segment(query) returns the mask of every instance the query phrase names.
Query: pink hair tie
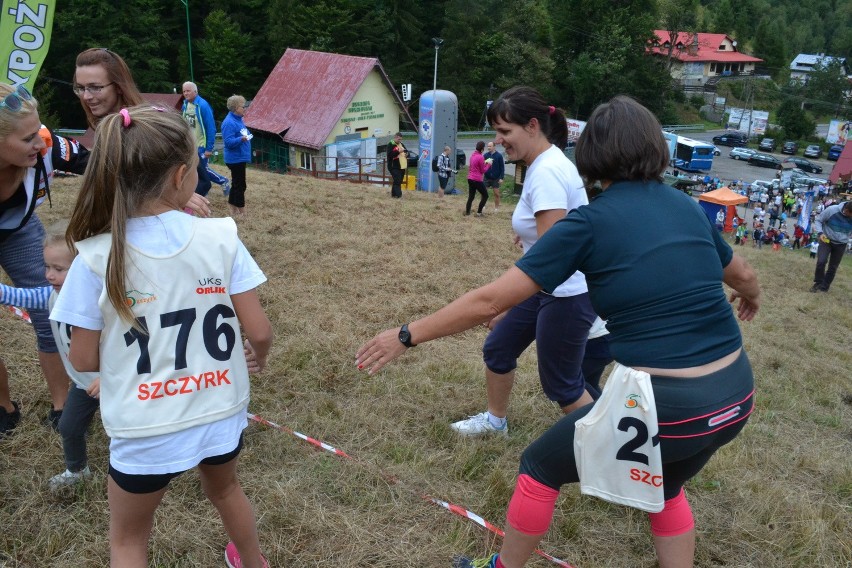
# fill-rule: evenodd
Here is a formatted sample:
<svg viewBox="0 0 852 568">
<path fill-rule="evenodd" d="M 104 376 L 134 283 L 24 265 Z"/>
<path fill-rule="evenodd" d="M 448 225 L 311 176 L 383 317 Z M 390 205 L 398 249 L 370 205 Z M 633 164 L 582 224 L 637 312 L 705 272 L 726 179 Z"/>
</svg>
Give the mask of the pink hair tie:
<svg viewBox="0 0 852 568">
<path fill-rule="evenodd" d="M 550 115 L 554 115 L 556 111 L 556 108 L 553 106 L 549 106 L 549 113 Z"/>
<path fill-rule="evenodd" d="M 124 128 L 128 128 L 131 124 L 131 118 L 128 110 L 124 108 L 119 112 L 123 118 L 123 124 Z"/>
</svg>

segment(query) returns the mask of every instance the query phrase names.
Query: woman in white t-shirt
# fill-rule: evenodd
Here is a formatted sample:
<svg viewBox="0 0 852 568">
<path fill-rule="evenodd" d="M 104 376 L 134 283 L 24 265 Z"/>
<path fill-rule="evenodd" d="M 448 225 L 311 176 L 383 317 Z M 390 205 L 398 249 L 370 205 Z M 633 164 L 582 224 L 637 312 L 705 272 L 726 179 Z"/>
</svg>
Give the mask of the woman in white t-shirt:
<svg viewBox="0 0 852 568">
<path fill-rule="evenodd" d="M 492 330 L 483 347 L 487 386 L 487 410 L 451 425 L 460 435 L 471 436 L 493 433 L 508 434 L 506 416 L 518 358 L 533 341 L 537 342 L 539 374 L 544 393 L 567 413 L 591 402 L 592 398 L 586 390 L 581 367 L 588 334 L 596 316 L 590 302 L 584 275 L 578 271 L 550 294 L 541 292 L 492 319 L 487 326 Z M 567 123 L 563 112 L 548 104 L 537 91 L 528 87 L 515 87 L 503 93 L 488 109 L 488 119 L 496 133 L 495 143 L 502 145 L 509 160 L 526 163 L 528 167 L 521 196 L 512 218 L 515 241 L 526 252 L 557 221 L 569 211 L 588 203 L 584 185 L 574 165 L 564 156 L 563 149 L 567 142 Z"/>
</svg>

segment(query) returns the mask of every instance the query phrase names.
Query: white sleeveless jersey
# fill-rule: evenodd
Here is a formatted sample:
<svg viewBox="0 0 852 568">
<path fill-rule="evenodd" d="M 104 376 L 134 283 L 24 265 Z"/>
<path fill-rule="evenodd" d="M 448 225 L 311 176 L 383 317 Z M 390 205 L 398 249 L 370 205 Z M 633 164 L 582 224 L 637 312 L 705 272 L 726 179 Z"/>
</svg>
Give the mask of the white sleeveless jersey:
<svg viewBox="0 0 852 568">
<path fill-rule="evenodd" d="M 249 382 L 238 322 L 230 297 L 231 272 L 239 243 L 236 226 L 232 219 L 200 219 L 188 217 L 186 222 L 193 223 L 192 235 L 184 247 L 171 255 L 151 256 L 127 243 L 126 301 L 147 332 L 142 332 L 119 318 L 109 301 L 105 286 L 98 301 L 104 321 L 100 346 L 101 410 L 105 430 L 110 437 L 137 438 L 177 432 L 193 426 L 211 423 L 247 410 L 249 394 Z M 95 274 L 104 277 L 110 248 L 110 234 L 104 234 L 77 243 L 81 258 Z"/>
<path fill-rule="evenodd" d="M 584 417 L 575 422 L 574 451 L 580 482 L 581 493 L 595 496 L 608 501 L 633 507 L 650 512 L 660 512 L 664 506 L 662 461 L 660 451 L 656 407 L 650 374 L 616 363 L 594 408 Z"/>
<path fill-rule="evenodd" d="M 62 362 L 69 377 L 77 386 L 83 389 L 87 389 L 100 374 L 97 372 L 84 372 L 76 371 L 71 364 L 69 359 L 70 343 L 70 334 L 71 326 L 67 324 L 53 320 L 50 320 L 52 331 Z M 48 302 L 49 310 L 52 311 L 58 297 L 56 290 L 52 291 Z"/>
</svg>

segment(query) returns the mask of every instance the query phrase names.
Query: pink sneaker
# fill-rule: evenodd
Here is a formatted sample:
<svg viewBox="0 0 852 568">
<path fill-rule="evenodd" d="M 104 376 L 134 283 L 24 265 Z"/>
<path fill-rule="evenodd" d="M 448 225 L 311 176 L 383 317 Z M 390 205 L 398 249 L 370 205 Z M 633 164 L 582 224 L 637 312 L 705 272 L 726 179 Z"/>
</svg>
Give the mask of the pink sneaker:
<svg viewBox="0 0 852 568">
<path fill-rule="evenodd" d="M 243 566 L 239 553 L 236 546 L 233 542 L 229 542 L 225 549 L 225 558 L 228 568 L 242 568 Z M 269 568 L 268 560 L 262 556 L 263 564 L 263 568 Z"/>
</svg>

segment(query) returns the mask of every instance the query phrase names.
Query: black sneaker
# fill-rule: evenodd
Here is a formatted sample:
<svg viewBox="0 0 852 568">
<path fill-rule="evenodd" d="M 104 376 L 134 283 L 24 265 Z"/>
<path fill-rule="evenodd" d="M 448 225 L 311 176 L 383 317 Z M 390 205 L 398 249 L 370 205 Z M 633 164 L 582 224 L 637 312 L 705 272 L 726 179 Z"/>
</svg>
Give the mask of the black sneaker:
<svg viewBox="0 0 852 568">
<path fill-rule="evenodd" d="M 55 431 L 59 432 L 59 422 L 63 412 L 62 410 L 57 410 L 51 409 L 48 414 L 44 421 L 44 425 L 51 427 Z"/>
<path fill-rule="evenodd" d="M 817 283 L 814 283 L 810 290 L 811 293 L 815 293 L 821 291 L 821 285 Z"/>
<path fill-rule="evenodd" d="M 10 413 L 0 405 L 0 439 L 11 433 L 14 428 L 16 427 L 20 420 L 21 415 L 18 402 L 12 401 L 14 411 Z"/>
</svg>

